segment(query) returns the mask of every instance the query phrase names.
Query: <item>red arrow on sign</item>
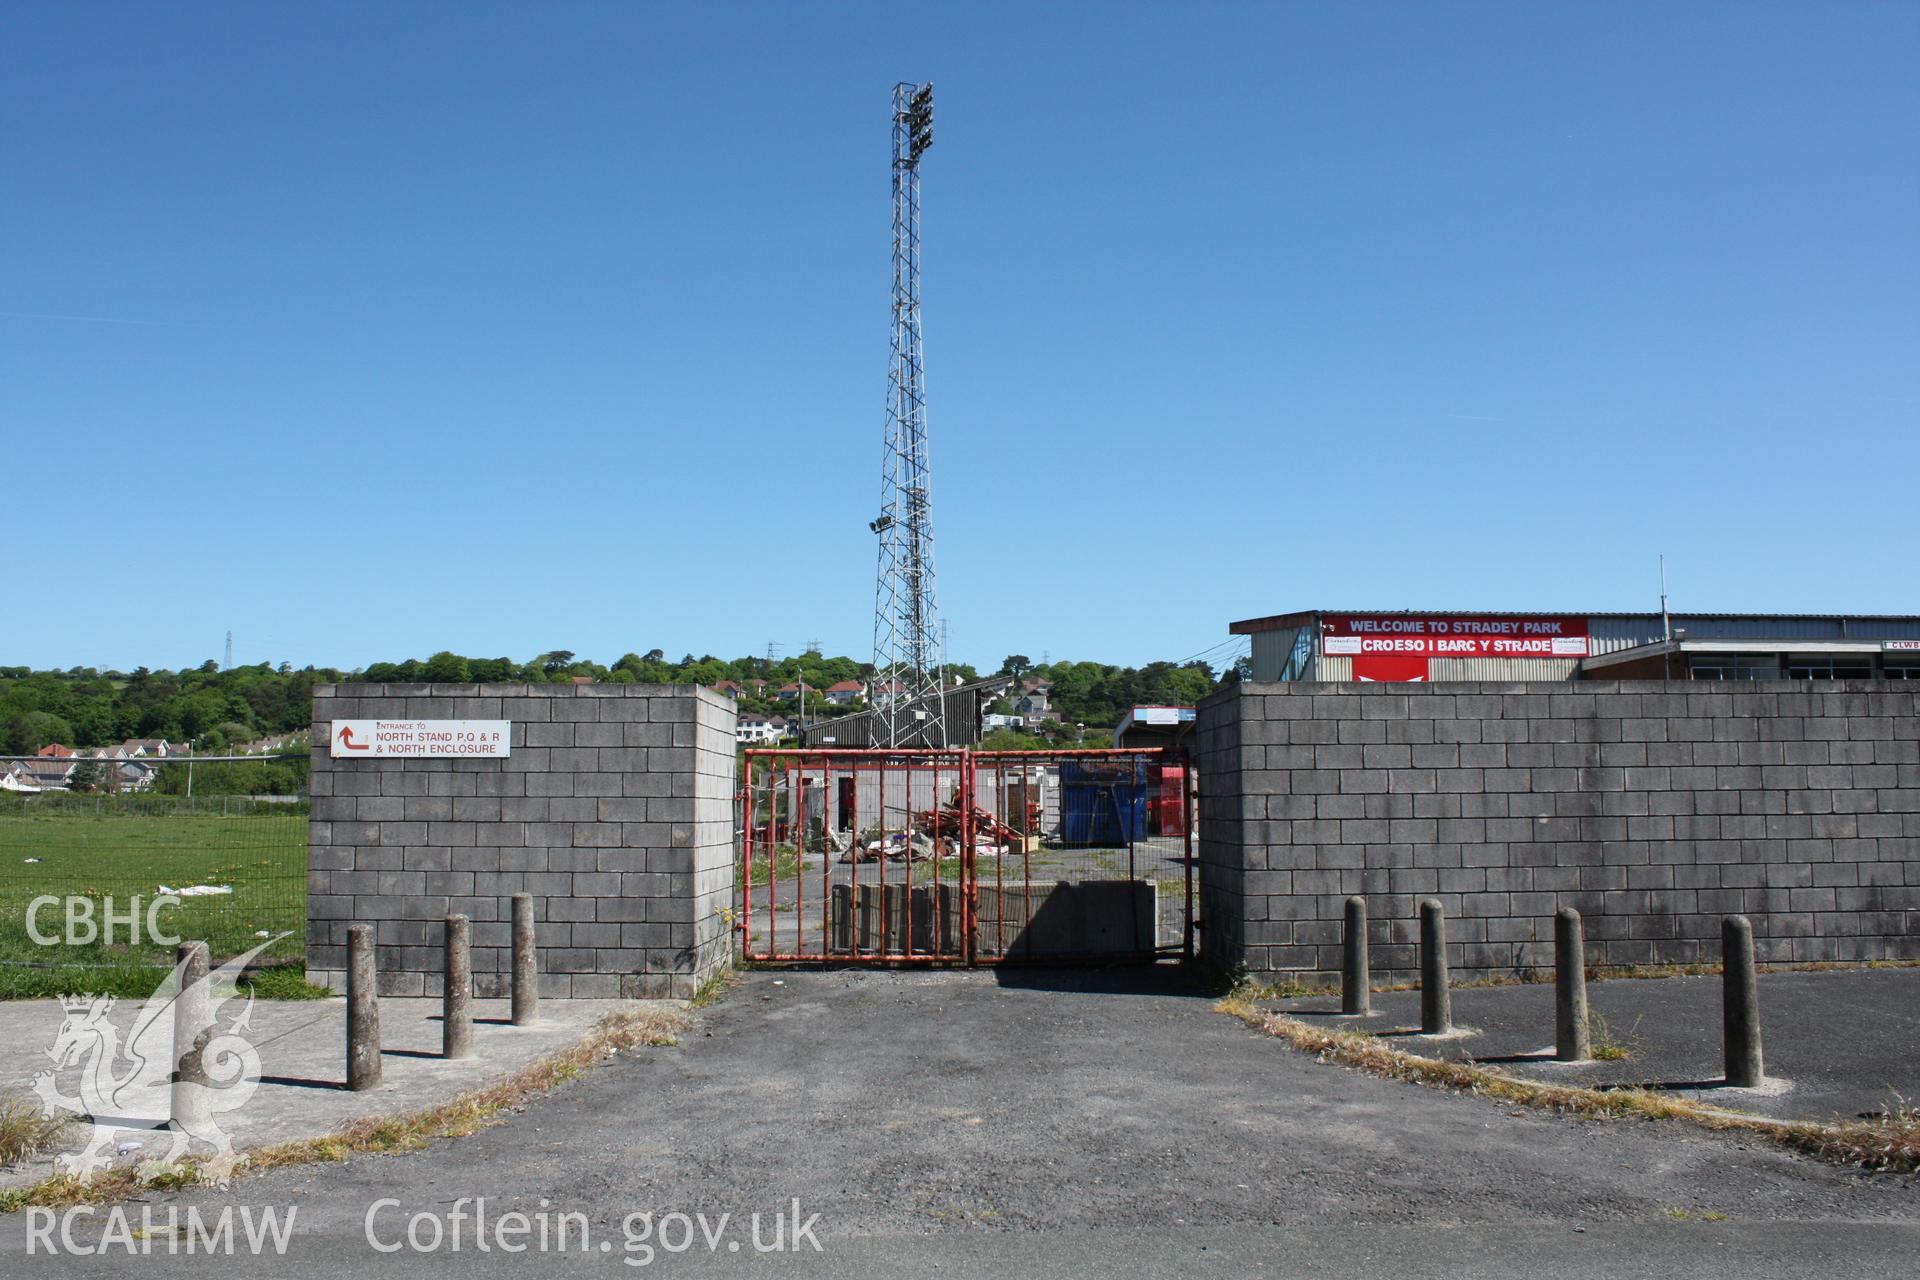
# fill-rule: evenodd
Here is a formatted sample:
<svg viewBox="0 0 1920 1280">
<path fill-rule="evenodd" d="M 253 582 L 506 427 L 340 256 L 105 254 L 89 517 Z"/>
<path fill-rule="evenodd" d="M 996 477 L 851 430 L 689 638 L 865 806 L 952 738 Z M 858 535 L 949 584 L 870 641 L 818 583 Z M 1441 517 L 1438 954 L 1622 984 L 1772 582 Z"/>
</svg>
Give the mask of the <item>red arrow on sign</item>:
<svg viewBox="0 0 1920 1280">
<path fill-rule="evenodd" d="M 338 741 L 346 750 L 370 750 L 369 744 L 359 743 L 354 740 L 350 726 L 342 726 L 338 735 Z"/>
</svg>

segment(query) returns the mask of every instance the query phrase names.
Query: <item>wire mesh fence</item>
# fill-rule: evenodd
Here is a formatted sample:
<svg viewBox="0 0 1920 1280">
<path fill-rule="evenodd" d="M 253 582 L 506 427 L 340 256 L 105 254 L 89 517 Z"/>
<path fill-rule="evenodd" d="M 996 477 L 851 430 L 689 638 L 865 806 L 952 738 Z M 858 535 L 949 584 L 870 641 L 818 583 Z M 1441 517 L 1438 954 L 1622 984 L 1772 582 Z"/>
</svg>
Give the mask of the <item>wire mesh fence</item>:
<svg viewBox="0 0 1920 1280">
<path fill-rule="evenodd" d="M 186 760 L 147 761 L 134 789 L 117 790 L 86 777 L 96 791 L 71 791 L 41 760 L 38 791 L 0 791 L 0 985 L 20 985 L 24 971 L 57 971 L 83 978 L 88 970 L 171 968 L 176 940 L 206 941 L 216 963 L 267 942 L 258 964 L 295 964 L 303 957 L 309 803 L 304 788 L 304 761 L 297 762 L 299 787 L 286 783 L 296 763 L 270 757 L 193 761 L 199 792 L 187 795 Z"/>
</svg>

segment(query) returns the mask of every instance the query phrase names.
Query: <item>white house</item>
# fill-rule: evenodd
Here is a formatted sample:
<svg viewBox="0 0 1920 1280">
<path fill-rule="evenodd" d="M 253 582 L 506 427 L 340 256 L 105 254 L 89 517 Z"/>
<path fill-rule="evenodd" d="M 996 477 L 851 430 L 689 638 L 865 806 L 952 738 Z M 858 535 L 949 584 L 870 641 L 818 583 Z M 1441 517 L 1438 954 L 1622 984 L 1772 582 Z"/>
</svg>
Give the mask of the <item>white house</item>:
<svg viewBox="0 0 1920 1280">
<path fill-rule="evenodd" d="M 158 770 L 153 766 L 139 761 L 127 760 L 118 762 L 117 767 L 117 790 L 124 792 L 145 792 L 151 790 Z"/>
<path fill-rule="evenodd" d="M 19 780 L 7 789 L 25 791 L 68 790 L 77 759 L 69 754 L 65 756 L 40 758 L 33 761 L 15 763 L 13 769 Z"/>
<path fill-rule="evenodd" d="M 788 735 L 788 723 L 784 718 L 776 716 L 772 717 L 749 713 L 738 717 L 736 729 L 736 742 L 749 745 L 773 745 Z"/>
<path fill-rule="evenodd" d="M 831 704 L 841 706 L 849 706 L 857 704 L 865 698 L 867 691 L 866 686 L 857 681 L 848 680 L 838 682 L 828 687 L 825 693 L 826 700 Z"/>
<path fill-rule="evenodd" d="M 1021 686 L 1021 693 L 1013 702 L 1015 711 L 1030 721 L 1042 719 L 1057 719 L 1059 714 L 1050 708 L 1051 683 L 1044 679 L 1037 678 L 1024 681 Z"/>
</svg>

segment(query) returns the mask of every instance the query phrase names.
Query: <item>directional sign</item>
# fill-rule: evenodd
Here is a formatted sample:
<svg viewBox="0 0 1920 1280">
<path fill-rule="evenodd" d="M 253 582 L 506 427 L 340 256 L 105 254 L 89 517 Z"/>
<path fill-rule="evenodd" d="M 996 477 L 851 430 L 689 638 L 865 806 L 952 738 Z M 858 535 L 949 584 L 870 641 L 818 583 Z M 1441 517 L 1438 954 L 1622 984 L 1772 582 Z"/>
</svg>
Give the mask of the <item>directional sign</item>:
<svg viewBox="0 0 1920 1280">
<path fill-rule="evenodd" d="M 504 757 L 511 755 L 511 721 L 502 720 L 476 721 L 459 720 L 340 720 L 332 723 L 331 756 L 335 758 L 378 757 Z"/>
</svg>

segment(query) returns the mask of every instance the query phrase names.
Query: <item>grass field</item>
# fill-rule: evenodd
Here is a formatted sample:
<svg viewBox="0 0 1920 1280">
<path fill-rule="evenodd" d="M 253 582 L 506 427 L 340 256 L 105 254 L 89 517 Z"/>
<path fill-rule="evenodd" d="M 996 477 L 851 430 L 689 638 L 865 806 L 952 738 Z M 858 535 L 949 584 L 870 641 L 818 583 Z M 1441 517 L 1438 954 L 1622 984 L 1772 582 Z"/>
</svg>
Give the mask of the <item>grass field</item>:
<svg viewBox="0 0 1920 1280">
<path fill-rule="evenodd" d="M 0 998 L 79 990 L 151 992 L 161 970 L 173 964 L 173 948 L 146 937 L 146 909 L 162 887 L 231 886 L 232 893 L 185 898 L 158 916 L 163 933 L 209 943 L 216 963 L 253 947 L 269 936 L 291 931 L 262 954 L 262 961 L 298 966 L 303 954 L 308 823 L 304 812 L 255 811 L 236 816 L 161 811 L 158 806 L 125 806 L 102 814 L 0 812 Z M 27 917 L 31 901 L 47 894 L 63 900 L 41 909 L 35 923 L 42 936 L 65 934 L 65 900 L 70 894 L 93 902 L 93 926 L 103 927 L 107 898 L 122 916 L 138 901 L 142 917 L 139 943 L 129 941 L 125 924 L 117 925 L 115 939 L 40 945 L 29 935 Z"/>
</svg>

